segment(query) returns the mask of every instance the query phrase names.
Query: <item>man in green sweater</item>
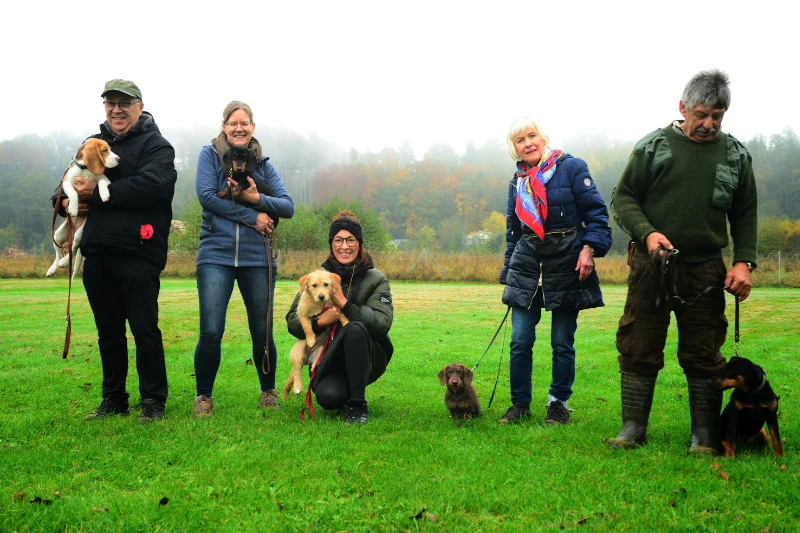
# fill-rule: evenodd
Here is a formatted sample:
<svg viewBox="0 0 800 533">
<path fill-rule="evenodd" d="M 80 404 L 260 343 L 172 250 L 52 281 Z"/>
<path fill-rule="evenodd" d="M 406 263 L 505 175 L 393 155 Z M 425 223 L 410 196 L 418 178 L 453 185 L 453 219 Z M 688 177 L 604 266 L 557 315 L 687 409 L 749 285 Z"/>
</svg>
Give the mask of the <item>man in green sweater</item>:
<svg viewBox="0 0 800 533">
<path fill-rule="evenodd" d="M 722 290 L 703 291 L 708 287 L 723 288 L 743 302 L 752 288 L 751 271 L 755 268 L 757 241 L 757 194 L 750 154 L 735 137 L 721 132 L 721 123 L 730 103 L 729 77 L 722 71 L 712 70 L 699 72 L 686 85 L 678 108 L 683 118 L 642 138 L 636 145 L 612 195 L 611 211 L 620 228 L 632 237 L 628 295 L 617 333 L 620 369 L 623 424 L 618 436 L 608 441 L 609 446 L 626 449 L 644 445 L 657 374 L 664 365 L 664 349 L 671 312 L 675 312 L 678 328 L 678 359 L 688 382 L 691 423 L 691 453 L 713 454 L 717 446 L 717 428 L 723 393 L 708 386 L 706 381 L 726 364 L 720 350 L 726 338 L 725 297 Z M 675 282 L 665 294 L 659 283 L 662 254 L 678 249 L 669 263 Z M 727 271 L 721 253 L 728 245 L 728 223 L 733 243 L 733 267 Z M 651 266 L 659 269 L 658 276 L 652 276 Z M 657 292 L 668 297 L 656 298 Z"/>
</svg>

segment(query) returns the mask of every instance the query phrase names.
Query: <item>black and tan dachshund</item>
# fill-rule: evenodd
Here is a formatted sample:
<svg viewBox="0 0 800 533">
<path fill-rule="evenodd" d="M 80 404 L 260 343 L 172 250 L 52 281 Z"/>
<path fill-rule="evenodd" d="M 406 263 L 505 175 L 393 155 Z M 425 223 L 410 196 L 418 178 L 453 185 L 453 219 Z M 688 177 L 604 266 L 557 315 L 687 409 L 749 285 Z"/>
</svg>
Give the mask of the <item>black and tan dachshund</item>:
<svg viewBox="0 0 800 533">
<path fill-rule="evenodd" d="M 708 381 L 711 387 L 721 390 L 734 388 L 728 403 L 722 412 L 720 422 L 720 435 L 726 458 L 735 458 L 736 443 L 747 444 L 762 443 L 768 447 L 771 435 L 774 452 L 779 457 L 783 456 L 783 449 L 779 431 L 777 414 L 779 400 L 767 380 L 765 371 L 758 365 L 747 359 L 739 357 L 733 357 L 720 372 Z M 769 432 L 769 437 L 764 428 L 765 421 Z"/>
</svg>

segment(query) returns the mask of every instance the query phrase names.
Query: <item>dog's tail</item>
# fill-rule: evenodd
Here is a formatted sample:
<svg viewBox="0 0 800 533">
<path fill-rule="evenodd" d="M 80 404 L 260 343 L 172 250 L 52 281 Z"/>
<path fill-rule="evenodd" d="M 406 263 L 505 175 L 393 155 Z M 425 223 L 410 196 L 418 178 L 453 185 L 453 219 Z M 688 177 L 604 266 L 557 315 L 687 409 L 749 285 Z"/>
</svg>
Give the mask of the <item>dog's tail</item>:
<svg viewBox="0 0 800 533">
<path fill-rule="evenodd" d="M 294 370 L 292 369 L 291 369 L 283 389 L 283 399 L 286 400 L 288 399 L 289 393 L 291 391 L 293 384 L 293 374 Z"/>
</svg>

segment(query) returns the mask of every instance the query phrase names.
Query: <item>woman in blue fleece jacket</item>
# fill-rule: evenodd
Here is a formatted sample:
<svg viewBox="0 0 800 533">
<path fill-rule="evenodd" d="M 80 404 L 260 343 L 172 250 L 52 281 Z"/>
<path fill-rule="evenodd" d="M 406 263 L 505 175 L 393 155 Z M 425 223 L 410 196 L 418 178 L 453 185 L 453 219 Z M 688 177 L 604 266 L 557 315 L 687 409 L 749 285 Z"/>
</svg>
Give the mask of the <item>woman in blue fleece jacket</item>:
<svg viewBox="0 0 800 533">
<path fill-rule="evenodd" d="M 203 211 L 197 262 L 197 283 L 199 300 L 200 336 L 196 347 L 194 362 L 197 389 L 194 407 L 196 417 L 211 416 L 213 408 L 212 390 L 221 359 L 221 340 L 224 333 L 227 307 L 236 281 L 245 304 L 252 343 L 252 358 L 260 383 L 260 406 L 267 408 L 278 407 L 275 386 L 276 348 L 272 333 L 272 324 L 267 323 L 277 271 L 277 265 L 267 238 L 281 218 L 291 218 L 295 212 L 293 202 L 274 167 L 262 153 L 260 144 L 253 136 L 255 125 L 251 108 L 243 102 L 233 101 L 224 108 L 221 133 L 201 150 L 197 167 L 196 190 Z M 247 179 L 250 186 L 243 190 L 235 188 L 236 183 L 228 177 L 230 163 L 225 164 L 225 155 L 233 146 L 247 147 L 251 158 L 248 167 L 255 169 Z M 232 186 L 238 195 L 219 193 Z M 268 345 L 269 357 L 264 363 L 265 345 Z M 271 335 L 266 339 L 268 326 Z"/>
</svg>

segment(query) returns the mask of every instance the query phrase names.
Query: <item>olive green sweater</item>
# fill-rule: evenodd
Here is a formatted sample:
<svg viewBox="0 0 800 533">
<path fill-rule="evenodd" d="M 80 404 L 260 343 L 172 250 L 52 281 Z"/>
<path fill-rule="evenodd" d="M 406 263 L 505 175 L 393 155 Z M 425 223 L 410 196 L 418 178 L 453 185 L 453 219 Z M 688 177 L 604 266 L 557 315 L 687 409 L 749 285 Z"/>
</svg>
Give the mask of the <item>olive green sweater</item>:
<svg viewBox="0 0 800 533">
<path fill-rule="evenodd" d="M 681 260 L 696 262 L 720 258 L 722 249 L 728 246 L 728 222 L 734 246 L 734 262 L 747 261 L 755 263 L 757 246 L 757 193 L 750 155 L 742 144 L 732 136 L 721 132 L 711 143 L 698 143 L 689 139 L 669 125 L 646 136 L 637 143 L 612 194 L 611 211 L 620 228 L 633 238 L 639 251 L 646 253 L 644 243 L 647 236 L 656 231 L 664 234 L 679 251 Z"/>
</svg>

